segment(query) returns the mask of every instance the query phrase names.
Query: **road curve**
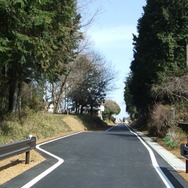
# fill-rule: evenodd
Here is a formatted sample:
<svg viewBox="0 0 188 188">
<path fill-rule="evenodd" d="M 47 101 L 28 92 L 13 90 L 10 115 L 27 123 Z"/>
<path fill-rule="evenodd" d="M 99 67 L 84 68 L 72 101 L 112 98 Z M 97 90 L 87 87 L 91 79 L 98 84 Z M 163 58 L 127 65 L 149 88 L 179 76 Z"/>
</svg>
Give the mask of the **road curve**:
<svg viewBox="0 0 188 188">
<path fill-rule="evenodd" d="M 124 126 L 118 126 L 107 132 L 101 132 L 83 133 L 76 136 L 50 143 L 42 148 L 64 159 L 64 164 L 34 186 L 35 187 L 53 187 L 54 185 L 57 187 L 96 187 L 100 188 L 105 187 L 155 187 L 166 187 L 161 179 L 152 166 L 149 154 L 146 149 L 134 134 L 133 134 Z"/>
<path fill-rule="evenodd" d="M 55 140 L 42 145 L 41 148 L 46 151 L 63 160 L 62 163 L 55 168 L 33 184 L 32 186 L 26 183 L 21 186 L 38 188 L 63 188 L 61 187 L 70 188 L 74 187 L 77 188 L 102 188 L 106 187 L 111 188 L 148 188 L 179 187 L 177 188 L 185 187 L 186 183 L 179 176 L 177 181 L 171 173 L 170 178 L 168 177 L 169 173 L 163 173 L 163 169 L 167 170 L 172 168 L 158 155 L 149 148 L 139 137 L 126 126 L 122 125 L 114 127 L 106 132 L 85 132 L 73 136 Z M 22 184 L 22 177 L 16 182 Z M 59 162 L 57 160 L 54 165 Z"/>
</svg>

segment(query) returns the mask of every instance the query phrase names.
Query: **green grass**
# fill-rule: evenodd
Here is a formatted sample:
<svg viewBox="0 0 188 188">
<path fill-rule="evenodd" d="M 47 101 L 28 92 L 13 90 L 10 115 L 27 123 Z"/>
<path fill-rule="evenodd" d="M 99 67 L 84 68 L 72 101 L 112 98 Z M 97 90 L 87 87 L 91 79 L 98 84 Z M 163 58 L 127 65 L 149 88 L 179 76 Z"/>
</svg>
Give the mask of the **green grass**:
<svg viewBox="0 0 188 188">
<path fill-rule="evenodd" d="M 174 148 L 175 146 L 175 144 L 170 138 L 166 136 L 166 137 L 163 138 L 163 140 L 168 147 L 170 148 Z"/>
</svg>

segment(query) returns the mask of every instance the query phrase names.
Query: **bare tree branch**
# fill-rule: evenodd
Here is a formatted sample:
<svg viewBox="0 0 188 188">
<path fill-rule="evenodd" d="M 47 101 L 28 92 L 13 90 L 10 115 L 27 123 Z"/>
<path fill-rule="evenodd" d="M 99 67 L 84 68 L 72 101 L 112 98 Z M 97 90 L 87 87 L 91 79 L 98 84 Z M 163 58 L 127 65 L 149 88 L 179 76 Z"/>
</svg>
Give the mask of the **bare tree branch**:
<svg viewBox="0 0 188 188">
<path fill-rule="evenodd" d="M 154 85 L 151 90 L 154 97 L 157 98 L 163 98 L 167 96 L 169 98 L 173 100 L 180 99 L 186 101 L 188 101 L 188 74 L 186 74 L 180 77 L 169 77 L 167 81 L 167 82 L 164 83 L 160 85 Z"/>
</svg>

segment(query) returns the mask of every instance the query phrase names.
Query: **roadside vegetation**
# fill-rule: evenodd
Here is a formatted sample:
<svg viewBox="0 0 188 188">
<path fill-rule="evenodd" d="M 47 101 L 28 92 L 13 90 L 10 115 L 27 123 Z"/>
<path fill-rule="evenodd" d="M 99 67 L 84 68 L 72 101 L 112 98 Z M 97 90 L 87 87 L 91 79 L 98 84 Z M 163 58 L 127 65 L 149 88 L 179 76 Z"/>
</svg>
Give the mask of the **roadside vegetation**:
<svg viewBox="0 0 188 188">
<path fill-rule="evenodd" d="M 160 0 L 148 0 L 144 8 L 144 12 L 142 16 L 138 21 L 137 29 L 138 35 L 133 35 L 134 53 L 134 57 L 130 67 L 131 71 L 125 82 L 124 98 L 127 106 L 127 110 L 132 120 L 137 127 L 147 131 L 149 135 L 160 138 L 171 148 L 179 148 L 180 143 L 184 140 L 187 140 L 188 132 L 188 124 L 180 127 L 177 122 L 188 122 L 188 1 L 184 0 L 180 0 L 172 1 L 168 0 L 164 1 Z"/>
<path fill-rule="evenodd" d="M 37 143 L 45 142 L 46 141 L 55 138 L 82 131 L 88 131 L 105 130 L 111 127 L 112 122 L 108 122 L 109 126 L 103 121 L 99 118 L 95 116 L 85 115 L 87 114 L 78 115 L 56 114 L 51 114 L 44 112 L 34 112 L 30 110 L 22 114 L 21 120 L 15 116 L 11 115 L 7 115 L 2 122 L 3 126 L 0 129 L 0 145 L 3 144 L 28 138 L 28 135 L 31 134 L 37 138 Z M 31 155 L 30 164 L 25 165 L 25 154 L 19 154 L 21 155 L 11 157 L 0 161 L 0 176 L 2 177 L 0 180 L 0 184 L 2 184 L 14 177 L 35 166 L 46 159 L 40 155 L 37 151 L 32 150 Z"/>
<path fill-rule="evenodd" d="M 77 113 L 82 113 L 87 110 L 92 115 L 104 100 L 108 92 L 113 89 L 113 82 L 115 79 L 116 72 L 100 53 L 93 50 L 91 43 L 87 38 L 86 33 L 83 32 L 84 26 L 88 26 L 92 21 L 94 17 L 88 18 L 83 18 L 82 14 L 90 0 L 78 2 L 74 0 L 56 1 L 49 0 L 41 1 L 35 0 L 31 2 L 29 1 L 20 0 L 18 1 L 3 1 L 0 10 L 1 20 L 0 35 L 0 116 L 8 113 L 21 114 L 25 109 L 29 108 L 37 111 L 48 110 L 53 104 L 53 110 L 50 112 L 59 113 L 67 111 L 73 111 Z M 81 22 L 85 20 L 85 25 Z"/>
<path fill-rule="evenodd" d="M 43 112 L 34 112 L 28 109 L 27 114 L 25 111 L 21 118 L 19 118 L 16 116 L 12 115 L 8 115 L 2 120 L 0 130 L 0 144 L 3 144 L 13 142 L 20 140 L 27 139 L 30 134 L 36 137 L 38 139 L 36 140 L 41 140 L 49 138 L 56 136 L 60 136 L 65 133 L 69 133 L 73 131 L 81 131 L 104 130 L 110 127 L 103 121 L 98 117 L 84 114 L 80 115 L 55 114 L 51 114 Z M 67 119 L 69 115 L 69 119 L 67 121 Z M 70 125 L 73 124 L 74 122 L 74 125 Z"/>
<path fill-rule="evenodd" d="M 116 72 L 100 53 L 93 50 L 91 43 L 87 38 L 86 33 L 83 32 L 85 27 L 92 23 L 93 18 L 98 14 L 97 10 L 91 18 L 82 17 L 90 0 L 86 0 L 79 2 L 72 0 L 59 0 L 55 1 L 51 0 L 36 0 L 30 1 L 18 0 L 1 1 L 0 13 L 1 19 L 0 26 L 0 144 L 27 138 L 30 133 L 39 139 L 51 136 L 61 132 L 68 132 L 72 130 L 64 121 L 65 114 L 74 113 L 76 118 L 83 122 L 85 129 L 92 130 L 93 128 L 97 129 L 105 124 L 97 117 L 99 107 L 104 103 L 107 93 L 113 89 L 113 82 L 115 79 Z"/>
</svg>

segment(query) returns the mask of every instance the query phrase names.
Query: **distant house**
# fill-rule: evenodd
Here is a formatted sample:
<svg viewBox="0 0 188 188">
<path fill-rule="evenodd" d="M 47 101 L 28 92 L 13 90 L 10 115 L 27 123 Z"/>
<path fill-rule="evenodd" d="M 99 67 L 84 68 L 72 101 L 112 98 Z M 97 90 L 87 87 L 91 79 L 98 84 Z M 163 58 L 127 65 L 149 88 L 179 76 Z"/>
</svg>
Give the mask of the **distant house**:
<svg viewBox="0 0 188 188">
<path fill-rule="evenodd" d="M 47 109 L 47 110 L 49 113 L 53 113 L 54 111 L 54 104 L 53 103 L 49 104 L 48 108 Z"/>
<path fill-rule="evenodd" d="M 98 115 L 103 121 L 103 118 L 102 113 L 103 113 L 105 109 L 104 105 L 101 104 L 99 108 L 98 109 Z"/>
<path fill-rule="evenodd" d="M 52 113 L 54 113 L 54 106 L 53 102 L 49 102 L 49 104 L 47 108 L 47 112 Z M 58 113 L 62 113 L 62 109 L 60 108 L 58 108 Z"/>
</svg>

